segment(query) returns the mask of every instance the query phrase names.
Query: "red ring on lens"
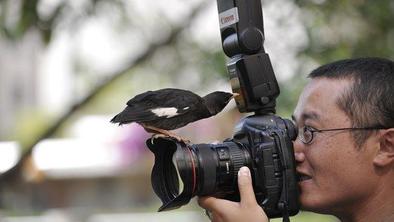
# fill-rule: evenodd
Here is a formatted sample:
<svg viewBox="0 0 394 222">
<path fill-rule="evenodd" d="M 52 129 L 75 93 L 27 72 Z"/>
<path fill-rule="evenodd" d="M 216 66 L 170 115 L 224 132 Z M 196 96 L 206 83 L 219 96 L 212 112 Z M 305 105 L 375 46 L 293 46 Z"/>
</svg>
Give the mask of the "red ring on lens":
<svg viewBox="0 0 394 222">
<path fill-rule="evenodd" d="M 187 147 L 187 148 L 189 152 L 191 162 L 192 168 L 192 173 L 193 183 L 192 190 L 192 194 L 194 194 L 196 186 L 196 173 L 194 160 L 192 154 L 192 153 L 189 147 Z"/>
</svg>

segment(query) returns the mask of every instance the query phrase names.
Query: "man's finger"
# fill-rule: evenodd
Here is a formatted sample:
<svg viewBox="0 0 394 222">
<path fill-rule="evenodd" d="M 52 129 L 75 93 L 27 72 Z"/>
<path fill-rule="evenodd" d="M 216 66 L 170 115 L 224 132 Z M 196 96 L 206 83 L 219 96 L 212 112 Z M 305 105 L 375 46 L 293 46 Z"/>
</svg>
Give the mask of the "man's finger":
<svg viewBox="0 0 394 222">
<path fill-rule="evenodd" d="M 221 218 L 217 213 L 212 213 L 212 215 L 211 222 L 223 222 L 222 216 Z"/>
<path fill-rule="evenodd" d="M 253 206 L 257 204 L 252 184 L 251 174 L 249 168 L 245 166 L 243 168 L 242 166 L 238 172 L 238 186 L 240 194 L 241 200 L 241 205 L 248 206 Z"/>
<path fill-rule="evenodd" d="M 203 208 L 213 212 L 221 212 L 224 207 L 229 204 L 229 201 L 208 196 L 206 197 L 199 197 L 198 200 L 198 204 Z"/>
</svg>

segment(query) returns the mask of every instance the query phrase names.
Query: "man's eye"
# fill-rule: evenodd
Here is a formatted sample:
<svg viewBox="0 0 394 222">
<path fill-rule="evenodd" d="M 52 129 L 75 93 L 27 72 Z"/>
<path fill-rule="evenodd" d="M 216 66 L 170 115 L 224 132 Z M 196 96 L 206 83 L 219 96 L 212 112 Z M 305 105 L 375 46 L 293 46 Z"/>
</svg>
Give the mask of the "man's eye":
<svg viewBox="0 0 394 222">
<path fill-rule="evenodd" d="M 308 125 L 307 125 L 304 126 L 304 131 L 308 131 L 313 132 L 317 130 L 313 127 Z"/>
</svg>

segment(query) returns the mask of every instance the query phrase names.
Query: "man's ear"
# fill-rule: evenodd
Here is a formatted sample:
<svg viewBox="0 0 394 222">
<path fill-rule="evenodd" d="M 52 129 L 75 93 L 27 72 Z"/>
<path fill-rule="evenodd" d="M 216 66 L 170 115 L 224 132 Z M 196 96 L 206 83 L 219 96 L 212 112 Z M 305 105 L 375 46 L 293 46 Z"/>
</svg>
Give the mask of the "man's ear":
<svg viewBox="0 0 394 222">
<path fill-rule="evenodd" d="M 380 140 L 380 146 L 378 151 L 373 161 L 374 164 L 379 167 L 383 167 L 392 164 L 394 164 L 394 128 L 390 128 L 381 132 L 382 134 Z"/>
</svg>

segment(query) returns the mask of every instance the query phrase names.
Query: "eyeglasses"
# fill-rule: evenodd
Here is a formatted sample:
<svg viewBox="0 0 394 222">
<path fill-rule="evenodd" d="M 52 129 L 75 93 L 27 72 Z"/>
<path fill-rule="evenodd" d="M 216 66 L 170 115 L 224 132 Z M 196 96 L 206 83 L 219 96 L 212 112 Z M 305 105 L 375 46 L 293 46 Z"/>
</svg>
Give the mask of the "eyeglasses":
<svg viewBox="0 0 394 222">
<path fill-rule="evenodd" d="M 387 127 L 379 126 L 372 127 L 356 128 L 345 128 L 325 129 L 316 129 L 310 126 L 304 126 L 298 130 L 298 135 L 302 143 L 303 142 L 305 144 L 311 144 L 311 141 L 312 143 L 314 137 L 314 133 L 320 133 L 333 131 L 337 131 L 350 130 L 350 131 L 357 130 L 375 130 L 388 129 Z"/>
</svg>

